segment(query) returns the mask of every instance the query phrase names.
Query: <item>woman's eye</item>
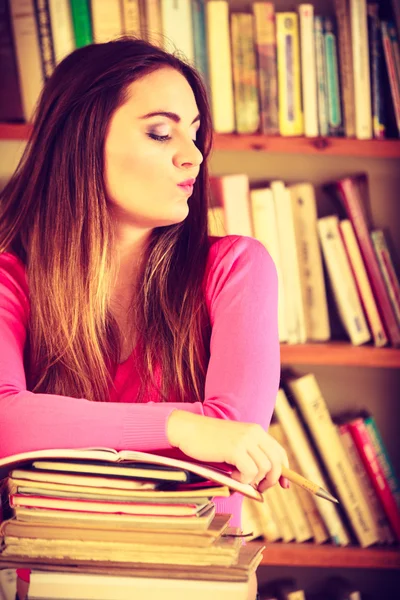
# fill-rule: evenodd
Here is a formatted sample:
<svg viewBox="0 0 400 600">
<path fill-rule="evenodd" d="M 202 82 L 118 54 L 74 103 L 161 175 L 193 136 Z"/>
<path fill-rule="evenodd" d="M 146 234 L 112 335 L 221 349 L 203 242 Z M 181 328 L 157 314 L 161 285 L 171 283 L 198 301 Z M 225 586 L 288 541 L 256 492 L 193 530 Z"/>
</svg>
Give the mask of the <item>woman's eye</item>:
<svg viewBox="0 0 400 600">
<path fill-rule="evenodd" d="M 167 141 L 171 139 L 171 136 L 167 135 L 158 135 L 154 133 L 148 133 L 148 136 L 152 139 L 156 140 L 157 141 L 163 142 Z"/>
</svg>

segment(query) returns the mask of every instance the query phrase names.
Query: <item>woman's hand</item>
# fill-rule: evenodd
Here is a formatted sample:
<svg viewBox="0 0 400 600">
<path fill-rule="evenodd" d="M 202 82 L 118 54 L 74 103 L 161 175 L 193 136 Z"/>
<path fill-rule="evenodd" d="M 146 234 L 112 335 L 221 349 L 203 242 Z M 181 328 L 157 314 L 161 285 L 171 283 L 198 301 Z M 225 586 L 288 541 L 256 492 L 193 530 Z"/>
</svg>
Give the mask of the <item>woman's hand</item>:
<svg viewBox="0 0 400 600">
<path fill-rule="evenodd" d="M 225 462 L 235 467 L 232 477 L 242 482 L 256 485 L 261 492 L 275 484 L 280 480 L 282 487 L 289 487 L 289 482 L 281 476 L 281 470 L 282 464 L 288 467 L 288 459 L 285 451 L 275 439 L 267 433 L 260 425 L 219 419 L 195 414 L 186 411 L 174 410 L 169 417 L 167 425 L 167 435 L 171 445 L 178 448 L 187 455 L 197 460 L 205 462 Z"/>
</svg>

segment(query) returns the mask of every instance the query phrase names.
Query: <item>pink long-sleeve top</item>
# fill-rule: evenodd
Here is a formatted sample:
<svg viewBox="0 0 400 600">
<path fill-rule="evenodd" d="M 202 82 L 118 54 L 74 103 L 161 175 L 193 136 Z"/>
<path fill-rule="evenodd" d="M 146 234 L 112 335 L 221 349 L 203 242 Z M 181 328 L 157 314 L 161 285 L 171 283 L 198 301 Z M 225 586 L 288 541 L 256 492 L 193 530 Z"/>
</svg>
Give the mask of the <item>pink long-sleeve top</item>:
<svg viewBox="0 0 400 600">
<path fill-rule="evenodd" d="M 171 448 L 166 433 L 166 423 L 171 412 L 176 408 L 216 418 L 257 423 L 267 428 L 271 418 L 279 383 L 280 361 L 277 325 L 277 277 L 273 261 L 263 246 L 252 238 L 236 236 L 213 239 L 209 252 L 204 282 L 207 306 L 212 327 L 209 362 L 205 385 L 204 402 L 160 402 L 158 397 L 149 397 L 146 403 L 135 403 L 139 386 L 139 378 L 135 368 L 135 352 L 124 362 L 118 366 L 114 381 L 115 385 L 108 402 L 95 402 L 84 399 L 27 391 L 23 359 L 30 307 L 29 298 L 29 285 L 23 263 L 14 254 L 6 253 L 0 254 L 0 457 L 33 450 L 56 448 L 110 447 L 118 450 L 131 449 L 148 452 Z M 241 498 L 237 493 L 228 498 L 216 499 L 217 511 L 234 515 L 230 524 L 240 527 Z"/>
</svg>

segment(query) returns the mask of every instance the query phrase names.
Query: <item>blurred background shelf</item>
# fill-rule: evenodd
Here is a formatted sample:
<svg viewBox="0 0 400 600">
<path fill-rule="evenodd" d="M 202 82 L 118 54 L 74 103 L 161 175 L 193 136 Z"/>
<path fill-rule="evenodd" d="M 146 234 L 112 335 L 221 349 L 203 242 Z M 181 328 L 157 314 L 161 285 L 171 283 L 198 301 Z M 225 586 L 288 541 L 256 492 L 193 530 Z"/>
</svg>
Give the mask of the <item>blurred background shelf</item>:
<svg viewBox="0 0 400 600">
<path fill-rule="evenodd" d="M 400 349 L 394 348 L 377 348 L 373 346 L 354 346 L 347 342 L 341 342 L 316 343 L 312 343 L 295 345 L 281 344 L 281 364 L 301 364 L 337 366 L 357 366 L 381 368 L 400 368 Z"/>
<path fill-rule="evenodd" d="M 400 549 L 384 548 L 336 547 L 328 545 L 302 544 L 267 543 L 261 565 L 266 566 L 318 567 L 341 568 L 386 569 L 391 569 L 395 570 L 400 568 Z"/>
<path fill-rule="evenodd" d="M 351 156 L 389 158 L 400 158 L 400 140 L 391 139 L 383 140 L 361 140 L 345 138 L 325 137 L 314 138 L 270 136 L 257 134 L 251 135 L 225 134 L 214 134 L 214 150 L 247 151 L 256 151 L 287 154 L 306 154 L 338 156 Z M 0 123 L 0 140 L 28 140 L 32 125 L 24 123 Z"/>
</svg>

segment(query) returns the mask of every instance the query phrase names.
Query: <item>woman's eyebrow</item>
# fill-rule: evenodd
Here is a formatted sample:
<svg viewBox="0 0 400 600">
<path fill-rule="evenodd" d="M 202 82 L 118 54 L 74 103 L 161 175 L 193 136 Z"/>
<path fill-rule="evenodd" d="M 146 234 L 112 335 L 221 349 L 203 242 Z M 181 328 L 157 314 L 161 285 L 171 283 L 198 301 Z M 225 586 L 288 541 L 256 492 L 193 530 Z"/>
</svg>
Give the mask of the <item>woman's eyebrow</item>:
<svg viewBox="0 0 400 600">
<path fill-rule="evenodd" d="M 181 122 L 181 117 L 177 114 L 172 112 L 166 111 L 155 111 L 146 114 L 138 118 L 143 119 L 147 119 L 156 116 L 163 116 L 177 123 Z M 200 114 L 198 114 L 192 122 L 191 125 L 192 125 L 200 120 Z"/>
</svg>

